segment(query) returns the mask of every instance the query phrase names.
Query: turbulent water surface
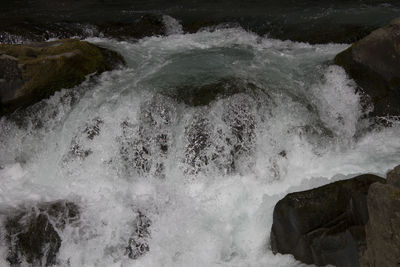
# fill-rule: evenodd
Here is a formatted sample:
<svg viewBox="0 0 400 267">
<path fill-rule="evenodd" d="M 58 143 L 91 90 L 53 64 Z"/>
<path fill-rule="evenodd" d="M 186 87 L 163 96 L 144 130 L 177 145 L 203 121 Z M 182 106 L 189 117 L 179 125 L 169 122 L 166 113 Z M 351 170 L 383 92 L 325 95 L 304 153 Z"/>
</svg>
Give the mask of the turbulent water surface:
<svg viewBox="0 0 400 267">
<path fill-rule="evenodd" d="M 16 24 L 26 20 L 48 24 L 58 22 L 98 23 L 109 22 L 132 22 L 146 14 L 151 14 L 157 16 L 169 15 L 179 20 L 188 31 L 203 27 L 222 23 L 238 25 L 245 29 L 262 34 L 268 34 L 273 37 L 284 40 L 288 39 L 313 43 L 342 42 L 351 42 L 364 36 L 374 29 L 383 26 L 400 14 L 400 2 L 396 0 L 253 0 L 249 1 L 237 0 L 219 0 L 215 1 L 207 0 L 171 0 L 167 1 L 161 0 L 60 0 L 56 1 L 40 0 L 3 0 L 0 6 L 0 23 L 5 24 L 12 22 Z"/>
<path fill-rule="evenodd" d="M 30 108 L 27 112 L 0 121 L 0 211 L 26 203 L 64 199 L 76 202 L 82 208 L 79 224 L 68 227 L 61 233 L 62 241 L 59 258 L 64 266 L 300 266 L 290 255 L 273 255 L 269 246 L 273 207 L 286 193 L 314 187 L 361 173 L 371 172 L 382 175 L 400 161 L 400 126 L 394 121 L 391 128 L 372 127 L 364 115 L 370 107 L 365 107 L 353 81 L 346 76 L 344 70 L 332 64 L 333 57 L 348 46 L 340 44 L 312 45 L 261 37 L 239 28 L 224 28 L 183 35 L 178 23 L 171 23 L 168 36 L 146 38 L 134 43 L 95 38 L 87 40 L 120 52 L 127 60 L 127 67 L 103 74 L 97 78 L 88 77 L 85 83 L 73 89 L 64 90 Z M 145 239 L 150 251 L 135 260 L 130 259 L 126 249 L 139 214 L 144 214 L 152 222 Z M 4 246 L 0 265 L 7 265 Z"/>
</svg>

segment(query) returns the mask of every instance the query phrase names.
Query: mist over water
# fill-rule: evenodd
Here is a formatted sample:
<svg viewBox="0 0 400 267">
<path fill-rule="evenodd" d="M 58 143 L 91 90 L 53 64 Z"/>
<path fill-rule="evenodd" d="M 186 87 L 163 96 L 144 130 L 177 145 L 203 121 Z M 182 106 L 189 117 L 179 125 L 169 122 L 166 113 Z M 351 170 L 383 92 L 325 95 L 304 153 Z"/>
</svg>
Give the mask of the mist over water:
<svg viewBox="0 0 400 267">
<path fill-rule="evenodd" d="M 87 40 L 122 53 L 127 62 L 128 67 L 103 74 L 97 78 L 88 77 L 87 81 L 78 87 L 62 91 L 32 107 L 21 117 L 2 118 L 0 122 L 0 216 L 9 208 L 26 203 L 64 199 L 75 201 L 82 208 L 79 225 L 67 227 L 61 234 L 62 244 L 59 257 L 63 266 L 301 266 L 291 256 L 273 255 L 268 245 L 274 204 L 287 193 L 310 188 L 366 172 L 382 175 L 399 162 L 400 128 L 396 120 L 390 128 L 371 127 L 355 84 L 340 67 L 332 65 L 333 57 L 348 46 L 340 44 L 312 45 L 262 37 L 239 28 L 224 28 L 183 35 L 179 24 L 170 17 L 166 17 L 170 36 L 145 38 L 135 43 L 96 38 Z M 152 222 L 146 239 L 150 251 L 136 260 L 129 259 L 126 249 L 140 212 Z M 5 265 L 5 250 L 0 263 Z"/>
</svg>

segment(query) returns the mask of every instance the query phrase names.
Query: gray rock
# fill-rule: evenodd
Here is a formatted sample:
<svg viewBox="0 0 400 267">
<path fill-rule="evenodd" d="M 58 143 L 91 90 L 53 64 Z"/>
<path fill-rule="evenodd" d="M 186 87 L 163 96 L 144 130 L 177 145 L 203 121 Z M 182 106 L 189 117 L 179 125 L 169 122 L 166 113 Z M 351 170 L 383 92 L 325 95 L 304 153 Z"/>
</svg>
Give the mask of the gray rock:
<svg viewBox="0 0 400 267">
<path fill-rule="evenodd" d="M 400 187 L 397 187 L 400 181 L 400 177 L 397 173 L 400 168 L 399 166 L 388 174 L 388 179 L 387 184 L 375 183 L 370 186 L 368 197 L 368 201 L 369 221 L 366 227 L 366 235 L 367 249 L 365 253 L 361 258 L 361 266 L 370 267 L 379 267 L 383 266 L 388 267 L 400 266 Z"/>
<path fill-rule="evenodd" d="M 348 73 L 358 84 L 366 95 L 368 95 L 374 107 L 372 114 L 373 116 L 400 115 L 400 72 L 398 71 L 400 68 L 400 19 L 396 19 L 387 26 L 374 31 L 366 37 L 355 43 L 348 49 L 338 54 L 335 58 L 335 63 L 343 67 Z"/>
<path fill-rule="evenodd" d="M 307 191 L 291 193 L 277 203 L 273 215 L 273 225 L 271 231 L 271 246 L 274 253 L 293 254 L 296 259 L 308 264 L 315 264 L 319 266 L 330 264 L 337 266 L 359 266 L 358 255 L 365 251 L 365 232 L 364 227 L 368 220 L 367 199 L 368 189 L 371 184 L 377 182 L 383 183 L 384 179 L 377 176 L 367 174 L 346 180 L 340 181 Z"/>
<path fill-rule="evenodd" d="M 387 183 L 391 185 L 400 189 L 400 165 L 398 166 L 397 166 L 387 174 Z"/>
</svg>

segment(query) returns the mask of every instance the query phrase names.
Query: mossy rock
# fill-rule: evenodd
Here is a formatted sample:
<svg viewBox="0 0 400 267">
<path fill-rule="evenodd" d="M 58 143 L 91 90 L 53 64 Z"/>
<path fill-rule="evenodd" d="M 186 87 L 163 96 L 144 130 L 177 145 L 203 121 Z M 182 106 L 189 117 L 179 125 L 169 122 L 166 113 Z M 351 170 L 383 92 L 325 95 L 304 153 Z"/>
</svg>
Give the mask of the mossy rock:
<svg viewBox="0 0 400 267">
<path fill-rule="evenodd" d="M 335 58 L 335 64 L 342 66 L 346 71 L 358 84 L 364 93 L 368 95 L 374 107 L 373 116 L 400 115 L 400 19 L 396 19 L 387 26 L 376 30 L 344 51 L 338 54 Z"/>
<path fill-rule="evenodd" d="M 86 75 L 94 73 L 99 73 L 110 70 L 119 65 L 124 64 L 124 61 L 118 53 L 96 46 L 87 42 L 71 39 L 65 39 L 51 42 L 24 44 L 26 45 L 18 45 L 0 44 L 0 113 L 10 113 L 19 108 L 28 106 L 52 95 L 54 92 L 63 88 L 69 88 L 79 84 L 85 80 Z"/>
</svg>

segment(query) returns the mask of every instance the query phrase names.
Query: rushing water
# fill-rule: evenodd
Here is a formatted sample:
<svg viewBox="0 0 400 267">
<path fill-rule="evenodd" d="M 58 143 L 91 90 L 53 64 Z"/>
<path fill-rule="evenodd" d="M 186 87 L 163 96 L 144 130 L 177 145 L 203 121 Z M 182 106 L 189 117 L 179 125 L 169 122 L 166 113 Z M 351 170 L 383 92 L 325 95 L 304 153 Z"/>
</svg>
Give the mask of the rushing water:
<svg viewBox="0 0 400 267">
<path fill-rule="evenodd" d="M 131 22 L 146 14 L 152 14 L 156 16 L 169 15 L 179 20 L 187 31 L 197 27 L 225 23 L 239 25 L 243 28 L 261 34 L 268 34 L 278 39 L 304 41 L 312 43 L 341 42 L 351 42 L 364 36 L 375 28 L 381 27 L 400 14 L 400 2 L 396 0 L 253 0 L 249 1 L 239 0 L 182 0 L 82 0 L 78 1 L 68 0 L 49 1 L 45 0 L 2 0 L 0 7 L 0 23 L 7 24 L 11 22 L 16 24 L 20 23 L 26 19 L 38 22 L 44 22 L 45 26 L 51 23 L 63 21 L 83 23 L 124 22 Z"/>
<path fill-rule="evenodd" d="M 79 226 L 68 227 L 61 233 L 62 241 L 59 258 L 64 266 L 80 266 L 300 266 L 290 255 L 273 255 L 269 247 L 269 239 L 273 207 L 286 193 L 314 187 L 361 173 L 371 172 L 382 175 L 400 161 L 400 127 L 395 121 L 392 128 L 373 128 L 364 116 L 369 107 L 362 107 L 362 99 L 355 91 L 355 85 L 340 67 L 332 65 L 333 56 L 348 46 L 343 44 L 312 45 L 259 37 L 240 28 L 226 28 L 182 35 L 179 25 L 167 17 L 170 27 L 168 36 L 146 38 L 134 43 L 94 38 L 88 41 L 116 50 L 124 56 L 128 66 L 88 80 L 78 87 L 60 92 L 28 110 L 25 118 L 1 119 L 0 124 L 0 211 L 25 203 L 66 199 L 76 202 L 82 208 Z M 132 234 L 133 224 L 140 211 L 151 220 L 148 239 L 149 252 L 135 260 L 129 259 L 125 249 Z M 4 246 L 0 265 L 6 265 Z M 219 87 L 221 94 L 216 96 L 211 92 Z"/>
</svg>

